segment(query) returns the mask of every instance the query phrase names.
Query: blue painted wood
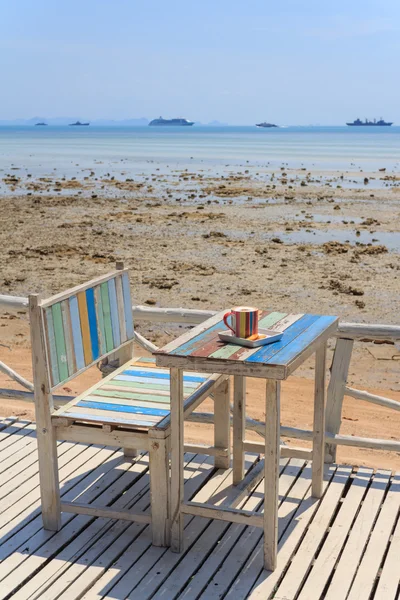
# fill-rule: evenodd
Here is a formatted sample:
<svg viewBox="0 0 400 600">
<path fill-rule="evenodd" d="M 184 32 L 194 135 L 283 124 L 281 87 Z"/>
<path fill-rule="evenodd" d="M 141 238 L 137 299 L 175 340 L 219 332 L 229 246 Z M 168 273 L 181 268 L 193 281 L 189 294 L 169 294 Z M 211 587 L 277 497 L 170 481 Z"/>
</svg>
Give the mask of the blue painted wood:
<svg viewBox="0 0 400 600">
<path fill-rule="evenodd" d="M 128 274 L 124 273 L 122 276 L 122 288 L 123 292 L 124 308 L 126 327 L 126 331 L 128 339 L 132 339 L 134 334 L 134 328 L 132 310 L 132 304 Z"/>
<path fill-rule="evenodd" d="M 110 304 L 112 328 L 113 334 L 114 348 L 118 347 L 121 343 L 120 329 L 119 325 L 118 308 L 117 301 L 115 279 L 108 280 L 108 287 Z"/>
<path fill-rule="evenodd" d="M 151 376 L 147 377 L 139 377 L 124 375 L 116 375 L 112 380 L 112 382 L 116 381 L 125 382 L 132 382 L 152 384 L 156 384 L 161 382 L 165 382 L 167 391 L 170 387 L 169 380 L 152 377 Z M 185 380 L 184 387 L 195 389 L 199 388 L 199 383 Z"/>
<path fill-rule="evenodd" d="M 272 344 L 262 347 L 254 354 L 243 362 L 256 363 L 269 363 L 276 354 L 288 345 L 292 343 L 294 339 L 310 326 L 317 320 L 320 319 L 318 315 L 307 314 L 293 324 L 286 330 L 284 332 L 281 340 Z"/>
<path fill-rule="evenodd" d="M 170 379 L 170 373 L 157 372 L 157 369 L 151 370 L 145 370 L 127 369 L 122 372 L 123 375 L 129 375 L 137 377 L 148 377 L 162 379 Z M 206 381 L 206 377 L 188 375 L 184 374 L 183 379 L 184 381 L 201 383 Z"/>
<path fill-rule="evenodd" d="M 168 410 L 140 407 L 136 407 L 127 405 L 113 404 L 104 403 L 99 401 L 94 402 L 92 401 L 81 401 L 75 405 L 78 406 L 76 407 L 119 412 L 147 415 L 150 416 L 158 416 L 163 417 L 167 416 L 171 412 Z"/>
<path fill-rule="evenodd" d="M 135 419 L 128 419 L 124 417 L 115 417 L 111 416 L 109 417 L 101 415 L 101 416 L 88 412 L 88 414 L 83 414 L 78 412 L 74 412 L 71 407 L 71 410 L 68 410 L 64 413 L 60 413 L 59 416 L 64 416 L 78 420 L 91 421 L 95 423 L 103 422 L 108 423 L 119 423 L 123 420 L 124 424 L 128 424 L 143 428 L 150 428 L 154 426 L 157 420 L 149 421 Z"/>
<path fill-rule="evenodd" d="M 273 364 L 282 365 L 287 365 L 301 352 L 307 348 L 313 340 L 317 337 L 337 320 L 337 317 L 327 316 L 321 316 L 314 323 L 294 339 L 292 343 L 274 356 L 273 360 Z"/>
<path fill-rule="evenodd" d="M 208 339 L 209 334 L 213 333 L 217 334 L 219 331 L 223 331 L 226 327 L 222 320 L 216 324 L 182 345 L 169 353 L 173 355 L 177 354 L 184 356 L 190 355 L 194 348 L 200 347 L 201 339 Z"/>
<path fill-rule="evenodd" d="M 78 301 L 76 296 L 71 296 L 69 299 L 72 331 L 74 350 L 75 354 L 77 370 L 79 370 L 85 367 L 85 362 L 84 358 L 83 345 L 81 331 Z"/>
<path fill-rule="evenodd" d="M 92 350 L 92 354 L 93 360 L 98 359 L 100 355 L 99 346 L 99 342 L 97 325 L 95 303 L 94 292 L 93 288 L 86 289 L 86 297 L 88 314 L 90 335 L 91 346 Z"/>
</svg>

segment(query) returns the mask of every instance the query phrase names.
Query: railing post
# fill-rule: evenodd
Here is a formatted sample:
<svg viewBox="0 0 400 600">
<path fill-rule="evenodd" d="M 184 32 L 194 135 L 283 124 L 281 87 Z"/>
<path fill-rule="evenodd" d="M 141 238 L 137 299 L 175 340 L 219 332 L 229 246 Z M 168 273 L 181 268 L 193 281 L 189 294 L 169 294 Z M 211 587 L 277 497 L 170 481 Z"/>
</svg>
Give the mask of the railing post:
<svg viewBox="0 0 400 600">
<path fill-rule="evenodd" d="M 331 369 L 330 379 L 327 392 L 326 421 L 326 432 L 334 434 L 338 434 L 340 429 L 342 412 L 342 408 L 351 357 L 354 341 L 349 339 L 337 338 Z M 336 445 L 326 444 L 325 451 L 325 462 L 331 463 L 336 461 Z"/>
</svg>

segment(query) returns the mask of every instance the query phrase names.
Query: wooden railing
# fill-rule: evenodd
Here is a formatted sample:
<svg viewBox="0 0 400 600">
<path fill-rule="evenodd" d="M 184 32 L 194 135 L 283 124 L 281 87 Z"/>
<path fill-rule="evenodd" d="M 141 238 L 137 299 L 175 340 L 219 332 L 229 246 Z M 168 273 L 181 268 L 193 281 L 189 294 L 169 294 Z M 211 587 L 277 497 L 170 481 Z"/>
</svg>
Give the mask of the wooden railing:
<svg viewBox="0 0 400 600">
<path fill-rule="evenodd" d="M 336 449 L 338 445 L 351 446 L 400 452 L 400 441 L 357 437 L 339 434 L 342 417 L 343 400 L 345 395 L 364 401 L 376 404 L 396 411 L 400 411 L 400 402 L 351 388 L 347 386 L 348 373 L 354 342 L 358 340 L 369 341 L 379 340 L 392 342 L 400 339 L 400 326 L 350 323 L 340 323 L 336 336 L 336 344 L 331 369 L 331 374 L 327 392 L 326 429 L 325 435 L 326 447 L 326 462 L 336 461 Z M 142 306 L 132 306 L 134 321 L 167 322 L 174 323 L 197 324 L 214 315 L 216 311 L 211 311 L 177 308 L 162 308 Z M 33 400 L 33 384 L 0 361 L 0 370 L 24 387 L 27 391 L 0 389 L 0 397 Z M 0 308 L 13 309 L 23 309 L 28 307 L 28 298 L 0 295 Z M 304 440 L 312 440 L 313 431 L 281 426 L 281 436 Z M 265 429 L 265 424 L 247 417 L 246 427 L 262 435 Z M 135 339 L 140 346 L 151 352 L 157 347 L 139 333 L 135 332 Z M 193 413 L 189 419 L 209 423 L 213 422 L 213 415 L 206 413 Z M 61 403 L 71 400 L 70 396 L 57 396 L 54 401 Z"/>
</svg>

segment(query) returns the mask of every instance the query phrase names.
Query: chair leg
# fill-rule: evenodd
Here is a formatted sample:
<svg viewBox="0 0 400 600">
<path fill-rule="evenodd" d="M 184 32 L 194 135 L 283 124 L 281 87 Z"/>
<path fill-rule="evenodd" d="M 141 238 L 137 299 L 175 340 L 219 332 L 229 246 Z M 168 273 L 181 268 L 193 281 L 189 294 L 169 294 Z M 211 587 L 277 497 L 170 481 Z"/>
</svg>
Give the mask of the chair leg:
<svg viewBox="0 0 400 600">
<path fill-rule="evenodd" d="M 246 419 L 246 379 L 242 376 L 234 376 L 234 397 L 233 420 L 233 484 L 236 485 L 244 478 L 244 446 Z"/>
<path fill-rule="evenodd" d="M 138 456 L 139 452 L 137 449 L 133 448 L 125 448 L 123 449 L 124 453 L 124 456 L 127 458 L 134 458 Z"/>
<path fill-rule="evenodd" d="M 229 380 L 227 379 L 217 387 L 214 393 L 214 414 L 215 418 L 214 425 L 214 444 L 215 448 L 227 449 L 227 454 L 223 456 L 215 456 L 214 462 L 215 468 L 227 469 L 230 465 L 230 410 L 229 387 Z"/>
<path fill-rule="evenodd" d="M 50 427 L 48 429 L 37 426 L 37 438 L 39 465 L 39 472 L 43 526 L 45 530 L 57 531 L 61 528 L 61 524 L 60 494 L 57 449 L 57 442 L 54 428 Z"/>
<path fill-rule="evenodd" d="M 152 535 L 152 543 L 156 546 L 168 546 L 170 542 L 170 532 L 169 515 L 170 493 L 169 463 L 168 446 L 168 439 L 152 438 L 149 431 L 150 483 L 151 509 Z"/>
</svg>

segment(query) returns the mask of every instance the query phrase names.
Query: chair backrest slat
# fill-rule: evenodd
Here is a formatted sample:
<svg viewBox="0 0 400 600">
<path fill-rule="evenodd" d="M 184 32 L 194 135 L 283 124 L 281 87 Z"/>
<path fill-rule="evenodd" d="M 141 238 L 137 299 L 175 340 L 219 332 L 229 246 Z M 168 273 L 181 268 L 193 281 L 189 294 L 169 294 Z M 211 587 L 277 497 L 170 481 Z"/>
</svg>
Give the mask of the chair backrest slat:
<svg viewBox="0 0 400 600">
<path fill-rule="evenodd" d="M 83 285 L 81 289 L 76 288 L 56 296 L 53 304 L 51 298 L 40 303 L 46 343 L 47 362 L 51 387 L 57 387 L 105 356 L 117 350 L 121 345 L 133 340 L 134 334 L 130 288 L 128 271 L 118 271 L 106 279 L 102 277 L 91 282 L 91 286 Z"/>
</svg>

